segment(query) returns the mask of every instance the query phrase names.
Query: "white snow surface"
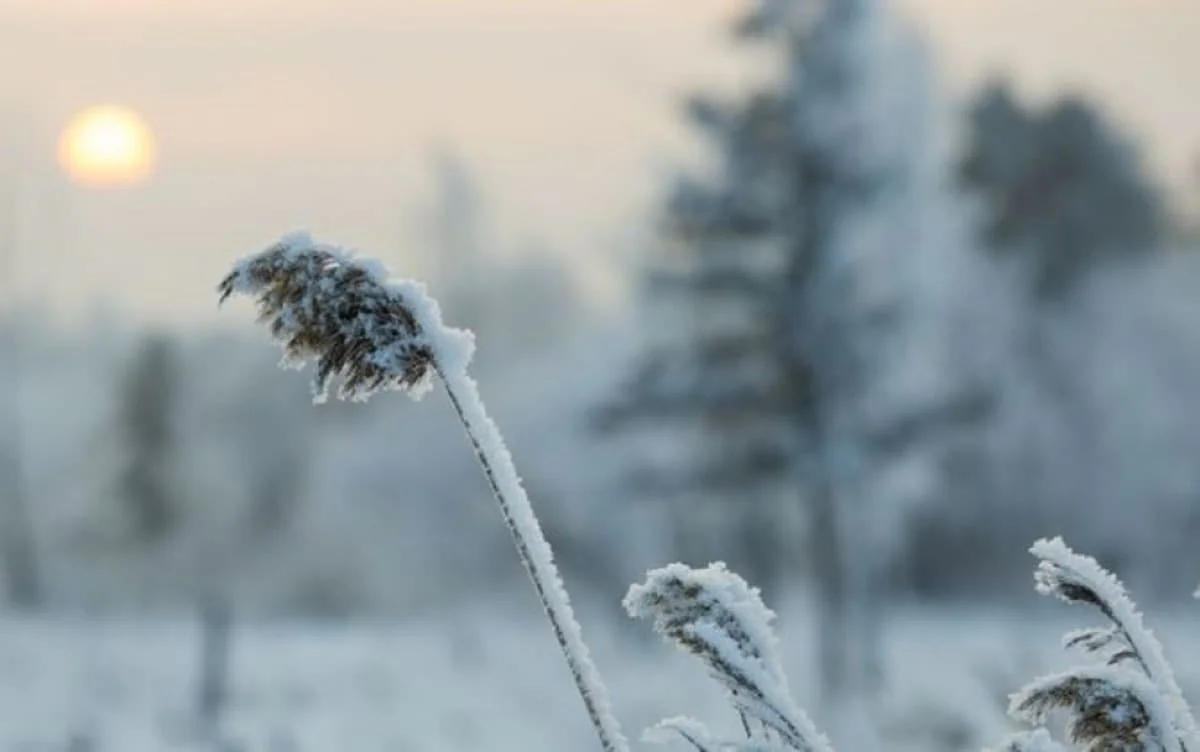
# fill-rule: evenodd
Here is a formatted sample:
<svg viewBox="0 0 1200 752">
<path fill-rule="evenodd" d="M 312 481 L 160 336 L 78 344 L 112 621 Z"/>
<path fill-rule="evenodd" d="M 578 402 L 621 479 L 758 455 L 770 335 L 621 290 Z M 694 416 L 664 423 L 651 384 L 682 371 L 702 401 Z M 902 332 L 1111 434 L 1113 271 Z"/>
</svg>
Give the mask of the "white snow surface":
<svg viewBox="0 0 1200 752">
<path fill-rule="evenodd" d="M 223 734 L 245 752 L 337 752 L 595 750 L 595 736 L 569 684 L 562 660 L 526 588 L 497 603 L 479 601 L 461 609 L 392 622 L 326 624 L 314 622 L 240 624 L 235 632 L 231 698 Z M 188 732 L 197 640 L 193 623 L 185 620 L 131 621 L 31 618 L 0 614 L 0 752 L 65 751 L 71 739 L 92 740 L 96 751 L 170 752 L 203 748 Z M 1018 729 L 1005 719 L 1006 696 L 1037 674 L 1065 668 L 1069 663 L 1056 638 L 1079 619 L 1075 609 L 1048 619 L 1010 609 L 960 611 L 923 609 L 901 613 L 888 627 L 885 645 L 888 676 L 880 702 L 869 719 L 880 728 L 889 752 L 989 749 Z M 665 717 L 685 713 L 703 721 L 717 739 L 740 739 L 740 724 L 721 691 L 692 657 L 631 635 L 650 631 L 641 626 L 588 618 L 590 642 L 612 690 L 616 713 L 630 728 L 645 729 Z M 798 597 L 779 607 L 783 661 L 800 705 L 818 712 L 809 601 Z M 1187 688 L 1200 688 L 1200 648 L 1191 614 L 1154 615 Z M 689 749 L 681 739 L 668 749 Z"/>
</svg>

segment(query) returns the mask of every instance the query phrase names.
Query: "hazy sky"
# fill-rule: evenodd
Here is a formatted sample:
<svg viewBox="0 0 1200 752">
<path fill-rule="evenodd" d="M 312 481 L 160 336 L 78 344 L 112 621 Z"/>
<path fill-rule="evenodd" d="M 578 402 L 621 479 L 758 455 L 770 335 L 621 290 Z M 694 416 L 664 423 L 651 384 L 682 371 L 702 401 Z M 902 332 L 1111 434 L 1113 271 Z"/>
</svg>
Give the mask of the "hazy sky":
<svg viewBox="0 0 1200 752">
<path fill-rule="evenodd" d="M 15 113 L 25 125 L 21 281 L 24 288 L 79 302 L 106 292 L 134 310 L 192 318 L 212 311 L 211 287 L 229 260 L 298 225 L 396 261 L 413 203 L 429 185 L 427 151 L 439 142 L 453 145 L 477 166 L 505 239 L 538 238 L 585 258 L 617 243 L 624 224 L 646 208 L 661 185 L 662 168 L 689 154 L 689 135 L 676 116 L 677 97 L 693 88 L 736 81 L 747 68 L 723 28 L 735 0 L 0 0 L 0 110 L 9 117 L 0 134 L 12 144 Z M 1185 183 L 1200 142 L 1200 3 L 1195 0 L 901 0 L 927 30 L 949 91 L 959 93 L 992 70 L 1008 69 L 1035 96 L 1078 85 L 1107 99 L 1129 132 L 1146 140 L 1154 167 L 1176 186 Z M 55 181 L 53 141 L 71 111 L 103 100 L 120 102 L 141 110 L 158 135 L 162 162 L 155 180 L 136 189 L 98 192 Z"/>
</svg>

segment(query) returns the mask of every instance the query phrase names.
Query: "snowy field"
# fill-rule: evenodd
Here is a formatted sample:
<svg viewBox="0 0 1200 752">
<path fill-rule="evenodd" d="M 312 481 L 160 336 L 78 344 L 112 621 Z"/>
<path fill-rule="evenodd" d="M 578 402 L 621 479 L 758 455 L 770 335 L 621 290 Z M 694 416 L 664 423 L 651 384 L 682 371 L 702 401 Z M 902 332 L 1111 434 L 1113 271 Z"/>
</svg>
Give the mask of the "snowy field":
<svg viewBox="0 0 1200 752">
<path fill-rule="evenodd" d="M 237 632 L 231 702 L 221 740 L 203 739 L 191 719 L 196 643 L 194 625 L 183 621 L 128 622 L 5 619 L 0 627 L 0 750 L 8 751 L 221 749 L 272 752 L 391 752 L 435 750 L 588 750 L 596 745 L 546 625 L 528 614 L 483 607 L 406 623 L 341 625 L 287 623 L 244 626 Z M 890 748 L 934 750 L 977 749 L 1005 733 L 1004 695 L 1037 673 L 1064 665 L 1068 659 L 1057 648 L 1062 630 L 1091 622 L 1055 619 L 925 611 L 897 616 L 887 634 L 888 683 L 874 717 Z M 639 640 L 638 628 L 623 631 L 592 618 L 588 636 L 614 696 L 617 711 L 631 738 L 660 717 L 684 713 L 705 719 L 716 729 L 736 733 L 736 720 L 696 665 L 652 640 Z M 822 722 L 815 701 L 803 608 L 785 608 L 779 629 L 795 695 Z M 1190 697 L 1200 688 L 1194 622 L 1185 614 L 1166 620 L 1151 613 L 1149 620 L 1163 640 Z"/>
</svg>

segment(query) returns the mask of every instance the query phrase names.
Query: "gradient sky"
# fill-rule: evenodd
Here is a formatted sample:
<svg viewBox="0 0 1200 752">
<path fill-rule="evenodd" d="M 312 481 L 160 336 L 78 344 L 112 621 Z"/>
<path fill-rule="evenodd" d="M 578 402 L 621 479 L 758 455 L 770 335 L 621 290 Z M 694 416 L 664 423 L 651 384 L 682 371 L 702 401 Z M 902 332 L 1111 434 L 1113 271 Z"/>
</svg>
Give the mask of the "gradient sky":
<svg viewBox="0 0 1200 752">
<path fill-rule="evenodd" d="M 212 313 L 211 287 L 229 261 L 297 225 L 387 258 L 398 267 L 412 206 L 429 184 L 427 153 L 437 143 L 453 145 L 479 168 L 500 234 L 509 242 L 538 237 L 581 260 L 593 258 L 618 242 L 624 226 L 650 205 L 665 167 L 693 154 L 695 144 L 675 114 L 678 97 L 692 88 L 732 84 L 748 73 L 745 56 L 729 43 L 723 27 L 737 0 L 0 0 L 0 112 L 7 113 L 0 149 L 23 142 L 20 281 L 24 290 L 79 304 L 104 294 L 137 311 L 186 319 Z M 898 0 L 928 32 L 948 92 L 963 92 L 994 70 L 1009 70 L 1032 97 L 1076 86 L 1107 100 L 1122 126 L 1148 144 L 1151 165 L 1175 187 L 1190 181 L 1200 138 L 1200 3 L 1193 0 Z M 141 111 L 158 134 L 162 163 L 154 181 L 133 190 L 95 191 L 65 184 L 55 175 L 53 141 L 71 111 L 101 101 L 118 101 Z"/>
</svg>

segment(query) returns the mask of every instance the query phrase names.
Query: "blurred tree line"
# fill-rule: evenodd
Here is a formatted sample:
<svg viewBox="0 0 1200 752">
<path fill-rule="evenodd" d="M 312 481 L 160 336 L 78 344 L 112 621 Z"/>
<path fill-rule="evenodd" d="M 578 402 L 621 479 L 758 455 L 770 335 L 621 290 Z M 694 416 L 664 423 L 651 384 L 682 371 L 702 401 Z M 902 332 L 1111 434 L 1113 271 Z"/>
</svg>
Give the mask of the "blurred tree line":
<svg viewBox="0 0 1200 752">
<path fill-rule="evenodd" d="M 1153 541 L 1184 540 L 1196 530 L 1200 476 L 1192 469 L 1199 421 L 1185 410 L 1197 401 L 1194 314 L 1186 301 L 1200 268 L 1167 253 L 1172 229 L 1164 197 L 1146 176 L 1136 151 L 1094 103 L 1072 93 L 1039 107 L 1024 104 L 1007 81 L 990 81 L 968 103 L 962 137 L 950 153 L 938 148 L 931 75 L 920 40 L 879 0 L 758 0 L 736 26 L 737 39 L 770 48 L 777 65 L 760 87 L 727 97 L 694 96 L 684 110 L 712 150 L 709 168 L 684 172 L 664 198 L 660 251 L 650 255 L 642 275 L 644 347 L 623 387 L 596 414 L 601 430 L 652 436 L 678 451 L 646 454 L 629 479 L 631 492 L 670 511 L 676 556 L 695 564 L 723 558 L 770 592 L 805 570 L 816 596 L 819 666 L 830 697 L 878 679 L 878 627 L 887 591 L 978 597 L 1027 587 L 1025 545 L 1038 536 L 1064 534 L 1118 566 L 1137 557 L 1163 588 L 1187 588 L 1197 566 L 1171 572 Z M 1181 431 L 1190 434 L 1189 450 L 1152 456 Z M 1182 272 L 1188 281 L 1166 295 L 1163 283 Z"/>
<path fill-rule="evenodd" d="M 506 541 L 495 539 L 490 509 L 477 500 L 489 492 L 467 469 L 473 460 L 437 405 L 393 406 L 380 399 L 368 406 L 339 403 L 313 408 L 304 376 L 279 370 L 272 347 L 251 331 L 168 331 L 111 315 L 65 326 L 45 311 L 12 308 L 0 322 L 0 575 L 6 604 L 23 608 L 191 608 L 195 603 L 228 602 L 241 610 L 331 615 L 370 610 L 404 611 L 484 590 L 494 578 Z M 492 244 L 481 187 L 465 159 L 446 148 L 432 155 L 430 200 L 416 218 L 413 245 L 425 249 L 426 256 L 406 259 L 433 287 L 453 322 L 481 333 L 476 369 L 503 406 L 523 401 L 527 380 L 546 379 L 547 362 L 586 313 L 589 303 L 573 271 L 559 258 L 532 246 L 499 253 Z M 391 456 L 396 446 L 410 448 L 406 459 Z M 527 443 L 539 444 L 538 433 L 526 429 Z"/>
</svg>

